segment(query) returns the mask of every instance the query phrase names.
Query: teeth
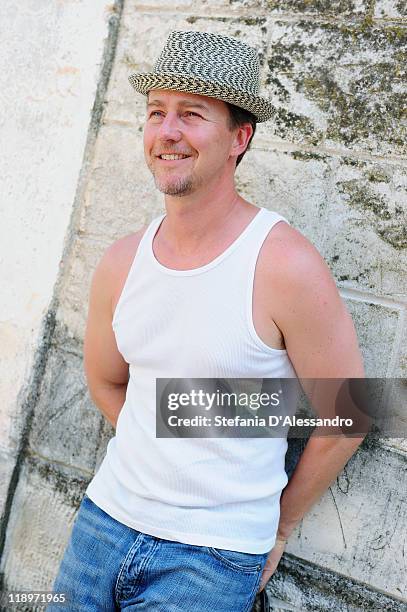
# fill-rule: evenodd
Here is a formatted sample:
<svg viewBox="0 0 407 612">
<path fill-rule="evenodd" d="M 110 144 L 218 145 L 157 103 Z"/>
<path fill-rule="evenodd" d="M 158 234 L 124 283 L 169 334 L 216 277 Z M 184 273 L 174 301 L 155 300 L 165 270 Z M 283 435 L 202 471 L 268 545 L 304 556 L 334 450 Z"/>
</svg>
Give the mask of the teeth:
<svg viewBox="0 0 407 612">
<path fill-rule="evenodd" d="M 171 154 L 169 155 L 160 155 L 161 159 L 168 160 L 176 160 L 183 159 L 187 157 L 186 155 L 181 155 Z"/>
</svg>

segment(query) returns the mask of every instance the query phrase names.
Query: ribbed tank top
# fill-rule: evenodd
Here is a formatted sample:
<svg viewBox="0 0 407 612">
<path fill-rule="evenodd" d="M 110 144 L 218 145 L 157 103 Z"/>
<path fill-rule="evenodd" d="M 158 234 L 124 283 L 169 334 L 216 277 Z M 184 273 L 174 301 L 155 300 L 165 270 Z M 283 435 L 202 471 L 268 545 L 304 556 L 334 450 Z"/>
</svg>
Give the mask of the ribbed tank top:
<svg viewBox="0 0 407 612">
<path fill-rule="evenodd" d="M 266 553 L 274 544 L 280 513 L 280 495 L 288 480 L 284 467 L 287 444 L 286 438 L 156 438 L 156 415 L 155 402 L 156 378 L 275 378 L 296 376 L 286 350 L 273 349 L 265 344 L 255 332 L 252 315 L 252 299 L 255 268 L 261 246 L 275 224 L 286 219 L 277 213 L 261 208 L 237 239 L 220 255 L 203 267 L 181 271 L 170 269 L 158 262 L 153 251 L 153 239 L 165 215 L 155 218 L 143 235 L 114 313 L 112 324 L 119 350 L 129 365 L 129 379 L 125 402 L 118 418 L 115 436 L 108 443 L 106 454 L 86 493 L 101 508 L 116 520 L 146 534 L 183 543 L 254 553 Z"/>
</svg>

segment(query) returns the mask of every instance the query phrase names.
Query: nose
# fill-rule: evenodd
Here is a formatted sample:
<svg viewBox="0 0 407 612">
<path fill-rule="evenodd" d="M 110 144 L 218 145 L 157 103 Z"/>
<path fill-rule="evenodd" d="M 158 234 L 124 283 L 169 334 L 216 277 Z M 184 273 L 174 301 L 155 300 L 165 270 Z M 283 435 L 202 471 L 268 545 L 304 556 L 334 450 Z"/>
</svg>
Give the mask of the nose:
<svg viewBox="0 0 407 612">
<path fill-rule="evenodd" d="M 168 112 L 162 121 L 159 128 L 157 136 L 162 140 L 168 141 L 169 140 L 176 141 L 176 142 L 180 140 L 182 136 L 181 132 L 179 128 L 179 119 L 176 113 Z"/>
</svg>

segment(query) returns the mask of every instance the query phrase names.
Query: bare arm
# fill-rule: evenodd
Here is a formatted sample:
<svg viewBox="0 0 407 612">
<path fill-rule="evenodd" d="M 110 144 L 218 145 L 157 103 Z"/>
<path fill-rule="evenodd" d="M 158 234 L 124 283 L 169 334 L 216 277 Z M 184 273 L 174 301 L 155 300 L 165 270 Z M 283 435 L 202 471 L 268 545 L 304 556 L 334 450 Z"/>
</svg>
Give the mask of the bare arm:
<svg viewBox="0 0 407 612">
<path fill-rule="evenodd" d="M 285 267 L 285 275 L 277 271 L 274 285 L 279 288 L 280 299 L 274 312 L 274 319 L 284 335 L 288 354 L 299 378 L 335 378 L 339 379 L 364 377 L 364 368 L 353 323 L 326 264 L 315 248 L 300 233 L 288 228 L 285 244 L 277 246 L 278 255 L 290 258 L 291 264 Z M 318 437 L 316 430 L 309 440 L 292 476 L 282 495 L 279 535 L 287 538 L 304 515 L 330 485 L 361 443 L 364 438 L 332 437 Z"/>
<path fill-rule="evenodd" d="M 90 394 L 93 401 L 113 427 L 116 427 L 118 416 L 124 404 L 129 374 L 129 365 L 123 358 L 118 349 L 112 326 L 113 313 L 143 232 L 139 232 L 115 242 L 105 253 L 96 268 L 92 281 L 89 303 L 89 308 L 84 345 L 84 366 Z"/>
<path fill-rule="evenodd" d="M 333 278 L 325 262 L 309 241 L 298 232 L 282 223 L 277 239 L 270 250 L 270 262 L 274 262 L 272 276 L 273 293 L 278 296 L 273 311 L 273 319 L 283 333 L 288 354 L 299 379 L 316 378 L 346 379 L 347 378 L 364 378 L 363 362 L 352 320 L 339 294 Z M 262 587 L 274 571 L 283 552 L 285 541 L 306 513 L 320 498 L 359 446 L 364 437 L 317 437 L 317 429 L 310 438 L 289 482 L 281 495 L 278 541 L 269 558 L 268 567 L 262 579 Z"/>
</svg>

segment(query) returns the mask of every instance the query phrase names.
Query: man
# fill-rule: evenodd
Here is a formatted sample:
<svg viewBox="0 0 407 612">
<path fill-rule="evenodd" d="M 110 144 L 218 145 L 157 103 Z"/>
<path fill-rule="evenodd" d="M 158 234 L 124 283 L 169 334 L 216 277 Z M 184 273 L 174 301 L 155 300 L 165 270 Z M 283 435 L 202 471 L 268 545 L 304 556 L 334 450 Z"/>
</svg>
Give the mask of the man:
<svg viewBox="0 0 407 612">
<path fill-rule="evenodd" d="M 130 76 L 134 89 L 148 97 L 144 138 L 145 159 L 159 190 L 165 194 L 166 213 L 140 231 L 115 242 L 106 252 L 94 273 L 85 342 L 85 365 L 91 398 L 116 430 L 100 468 L 86 491 L 53 591 L 68 593 L 72 610 L 143 610 L 246 611 L 277 567 L 288 537 L 312 504 L 317 501 L 360 444 L 362 438 L 311 437 L 288 484 L 284 468 L 286 439 L 157 439 L 155 432 L 155 384 L 157 378 L 261 378 L 265 377 L 332 378 L 363 377 L 363 366 L 353 325 L 326 264 L 311 243 L 277 213 L 258 208 L 241 197 L 235 190 L 234 174 L 252 138 L 257 122 L 271 118 L 271 103 L 258 95 L 259 65 L 256 50 L 229 37 L 195 32 L 172 32 L 151 74 Z"/>
</svg>

